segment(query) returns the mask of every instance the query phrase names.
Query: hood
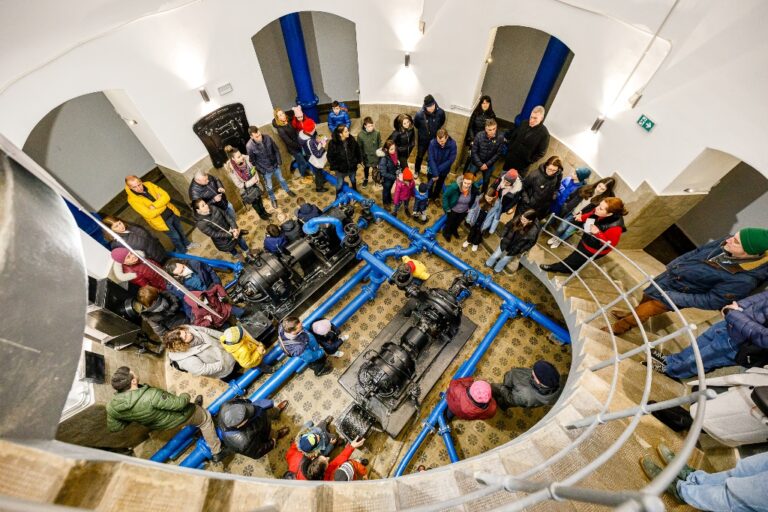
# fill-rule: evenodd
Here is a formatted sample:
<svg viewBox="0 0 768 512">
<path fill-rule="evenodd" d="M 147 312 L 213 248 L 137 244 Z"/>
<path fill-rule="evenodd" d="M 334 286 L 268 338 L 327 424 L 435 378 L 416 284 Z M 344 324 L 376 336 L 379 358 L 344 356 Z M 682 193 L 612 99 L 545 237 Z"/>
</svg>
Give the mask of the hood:
<svg viewBox="0 0 768 512">
<path fill-rule="evenodd" d="M 149 390 L 149 386 L 145 385 L 141 385 L 137 390 L 131 390 L 117 393 L 110 402 L 110 407 L 119 412 L 123 412 L 131 410 L 141 399 L 145 393 Z"/>
</svg>

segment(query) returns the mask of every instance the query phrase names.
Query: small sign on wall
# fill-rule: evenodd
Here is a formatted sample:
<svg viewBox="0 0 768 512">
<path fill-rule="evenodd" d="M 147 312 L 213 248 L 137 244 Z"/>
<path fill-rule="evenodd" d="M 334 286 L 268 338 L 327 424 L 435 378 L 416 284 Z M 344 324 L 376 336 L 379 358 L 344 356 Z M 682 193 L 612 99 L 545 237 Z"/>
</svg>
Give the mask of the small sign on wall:
<svg viewBox="0 0 768 512">
<path fill-rule="evenodd" d="M 643 114 L 638 118 L 637 123 L 640 126 L 647 132 L 650 132 L 655 126 L 655 122 Z"/>
</svg>

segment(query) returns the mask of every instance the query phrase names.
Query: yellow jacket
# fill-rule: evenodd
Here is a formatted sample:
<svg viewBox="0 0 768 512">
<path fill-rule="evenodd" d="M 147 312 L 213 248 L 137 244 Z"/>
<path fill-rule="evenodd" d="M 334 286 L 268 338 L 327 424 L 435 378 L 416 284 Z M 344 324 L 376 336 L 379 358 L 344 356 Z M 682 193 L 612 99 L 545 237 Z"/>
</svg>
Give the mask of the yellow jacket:
<svg viewBox="0 0 768 512">
<path fill-rule="evenodd" d="M 153 202 L 144 196 L 133 192 L 126 184 L 125 189 L 129 205 L 138 213 L 143 217 L 150 227 L 157 231 L 168 231 L 169 229 L 161 215 L 168 208 L 178 216 L 180 211 L 170 203 L 170 197 L 168 193 L 158 186 L 150 182 L 143 182 L 145 189 L 157 200 Z M 149 207 L 154 205 L 154 209 Z"/>
<path fill-rule="evenodd" d="M 233 357 L 242 368 L 252 368 L 258 366 L 262 361 L 266 350 L 262 343 L 255 340 L 246 332 L 241 330 L 242 336 L 234 335 L 235 331 L 240 330 L 238 327 L 232 327 L 224 331 L 220 339 L 223 349 L 233 356 Z M 233 330 L 233 332 L 228 335 L 229 330 Z M 239 341 L 231 341 L 239 338 Z"/>
<path fill-rule="evenodd" d="M 408 256 L 403 256 L 402 260 L 404 264 L 412 263 L 411 267 L 413 277 L 419 279 L 423 281 L 429 279 L 430 275 L 425 265 L 421 262 L 417 260 L 409 258 Z"/>
</svg>

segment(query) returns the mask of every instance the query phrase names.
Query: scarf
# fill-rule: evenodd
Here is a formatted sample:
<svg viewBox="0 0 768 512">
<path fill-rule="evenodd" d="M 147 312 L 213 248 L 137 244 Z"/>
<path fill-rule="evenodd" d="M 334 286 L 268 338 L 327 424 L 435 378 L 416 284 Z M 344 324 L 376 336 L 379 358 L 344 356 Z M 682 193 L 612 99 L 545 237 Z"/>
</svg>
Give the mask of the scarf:
<svg viewBox="0 0 768 512">
<path fill-rule="evenodd" d="M 244 161 L 242 165 L 238 165 L 232 158 L 230 161 L 231 166 L 240 178 L 242 181 L 246 182 L 252 178 L 253 176 L 249 169 L 251 169 L 247 160 Z"/>
</svg>

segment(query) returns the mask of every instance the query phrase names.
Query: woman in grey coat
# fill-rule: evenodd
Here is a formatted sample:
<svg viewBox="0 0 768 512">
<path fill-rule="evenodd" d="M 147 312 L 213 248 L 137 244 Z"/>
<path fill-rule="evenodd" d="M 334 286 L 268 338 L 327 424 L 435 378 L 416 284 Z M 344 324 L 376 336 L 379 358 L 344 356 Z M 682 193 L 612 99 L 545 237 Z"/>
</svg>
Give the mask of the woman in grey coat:
<svg viewBox="0 0 768 512">
<path fill-rule="evenodd" d="M 168 356 L 171 364 L 174 368 L 194 375 L 218 378 L 226 381 L 239 369 L 234 358 L 221 346 L 220 339 L 222 332 L 208 328 L 189 325 L 185 325 L 167 332 L 163 337 L 163 341 L 168 351 Z"/>
</svg>

